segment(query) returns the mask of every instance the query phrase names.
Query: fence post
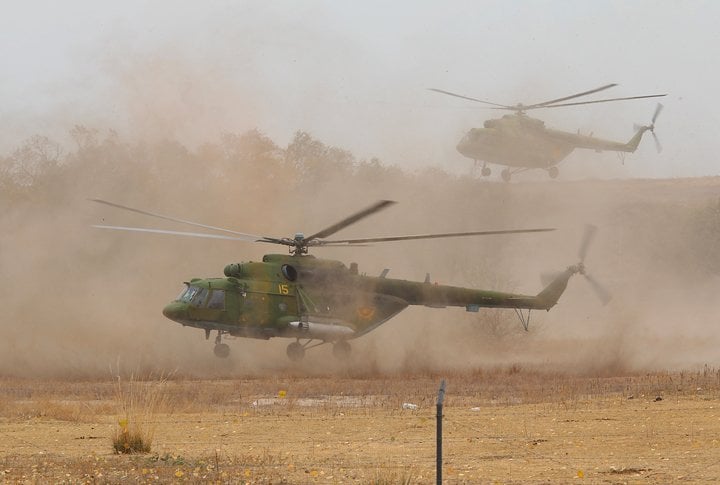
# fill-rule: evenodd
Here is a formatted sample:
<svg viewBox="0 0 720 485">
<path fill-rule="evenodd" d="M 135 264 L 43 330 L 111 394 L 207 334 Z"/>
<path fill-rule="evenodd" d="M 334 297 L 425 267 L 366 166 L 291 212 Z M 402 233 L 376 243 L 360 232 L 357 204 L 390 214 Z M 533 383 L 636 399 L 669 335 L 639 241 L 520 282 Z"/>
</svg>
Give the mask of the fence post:
<svg viewBox="0 0 720 485">
<path fill-rule="evenodd" d="M 436 457 L 436 484 L 441 485 L 442 483 L 442 427 L 443 405 L 445 394 L 446 381 L 443 378 L 440 385 L 436 406 L 437 411 L 436 416 L 437 421 L 436 430 L 437 428 L 436 437 L 437 446 Z"/>
</svg>

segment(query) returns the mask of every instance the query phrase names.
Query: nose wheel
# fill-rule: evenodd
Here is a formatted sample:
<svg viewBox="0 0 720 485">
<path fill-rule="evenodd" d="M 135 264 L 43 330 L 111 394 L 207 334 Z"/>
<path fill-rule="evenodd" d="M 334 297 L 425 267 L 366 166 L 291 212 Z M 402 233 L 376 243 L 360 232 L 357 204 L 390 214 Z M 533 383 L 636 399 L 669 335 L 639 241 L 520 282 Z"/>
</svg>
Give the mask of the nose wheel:
<svg viewBox="0 0 720 485">
<path fill-rule="evenodd" d="M 491 175 L 491 169 L 487 166 L 487 162 L 483 162 L 482 167 L 480 172 L 483 177 L 487 177 Z M 472 170 L 473 175 L 475 174 L 479 163 L 479 161 L 475 159 L 474 164 Z"/>
<path fill-rule="evenodd" d="M 487 177 L 491 175 L 491 169 L 488 167 L 486 162 L 484 162 L 481 170 L 481 174 L 483 177 Z"/>
<path fill-rule="evenodd" d="M 219 330 L 215 340 L 215 345 L 213 351 L 216 357 L 221 358 L 227 358 L 230 353 L 230 348 L 228 344 L 222 343 L 221 336 L 222 334 Z"/>
<path fill-rule="evenodd" d="M 228 357 L 230 353 L 230 349 L 229 345 L 224 343 L 219 343 L 221 344 L 216 344 L 213 350 L 215 356 L 219 358 L 223 358 L 223 359 Z"/>
</svg>

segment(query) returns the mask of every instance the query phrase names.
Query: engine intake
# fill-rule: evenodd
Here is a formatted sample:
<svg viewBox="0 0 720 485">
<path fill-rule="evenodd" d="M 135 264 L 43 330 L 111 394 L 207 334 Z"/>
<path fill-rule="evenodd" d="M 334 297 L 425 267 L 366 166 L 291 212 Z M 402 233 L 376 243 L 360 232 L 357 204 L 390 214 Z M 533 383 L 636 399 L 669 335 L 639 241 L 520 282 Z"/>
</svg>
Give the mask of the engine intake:
<svg viewBox="0 0 720 485">
<path fill-rule="evenodd" d="M 227 277 L 233 277 L 237 278 L 241 277 L 243 272 L 242 269 L 242 264 L 238 263 L 232 263 L 225 266 L 224 271 L 224 275 Z"/>
</svg>

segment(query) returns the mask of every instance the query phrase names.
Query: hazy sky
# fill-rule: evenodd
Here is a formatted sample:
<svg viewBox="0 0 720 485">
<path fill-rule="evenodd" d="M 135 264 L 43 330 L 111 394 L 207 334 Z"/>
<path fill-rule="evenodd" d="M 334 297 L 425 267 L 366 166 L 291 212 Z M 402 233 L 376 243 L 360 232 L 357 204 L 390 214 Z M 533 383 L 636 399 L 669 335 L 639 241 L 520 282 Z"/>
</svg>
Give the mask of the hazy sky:
<svg viewBox="0 0 720 485">
<path fill-rule="evenodd" d="M 173 0 L 102 2 L 88 0 L 5 2 L 0 22 L 1 114 L 0 153 L 6 153 L 33 133 L 48 134 L 67 144 L 67 129 L 79 123 L 105 130 L 112 128 L 125 137 L 152 136 L 173 137 L 187 144 L 217 140 L 222 132 L 238 132 L 257 127 L 284 147 L 297 129 L 307 130 L 324 142 L 351 150 L 359 158 L 374 157 L 409 169 L 434 166 L 461 173 L 473 163 L 455 152 L 455 144 L 467 129 L 499 114 L 468 102 L 425 90 L 434 87 L 502 103 L 539 102 L 615 82 L 621 85 L 604 93 L 611 97 L 668 92 L 656 130 L 665 150 L 658 155 L 649 137 L 622 165 L 614 153 L 576 152 L 561 168 L 562 176 L 662 177 L 718 175 L 718 108 L 715 91 L 720 84 L 720 1 L 497 1 L 409 2 L 352 1 L 301 2 L 181 1 Z M 623 141 L 633 136 L 632 123 L 648 122 L 655 108 L 654 99 L 533 112 L 552 127 Z"/>
</svg>

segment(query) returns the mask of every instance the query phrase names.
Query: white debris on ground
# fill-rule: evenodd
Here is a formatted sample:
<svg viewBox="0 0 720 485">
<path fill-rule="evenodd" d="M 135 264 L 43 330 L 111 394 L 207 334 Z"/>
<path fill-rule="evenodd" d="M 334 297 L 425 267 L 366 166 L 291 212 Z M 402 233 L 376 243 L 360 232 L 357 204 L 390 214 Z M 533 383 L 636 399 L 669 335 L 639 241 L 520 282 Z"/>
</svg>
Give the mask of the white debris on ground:
<svg viewBox="0 0 720 485">
<path fill-rule="evenodd" d="M 317 396 L 319 397 L 298 398 L 294 399 L 285 397 L 258 398 L 251 403 L 251 407 L 262 407 L 279 405 L 284 406 L 291 404 L 295 406 L 306 407 L 320 407 L 329 405 L 339 407 L 364 407 L 376 405 L 381 401 L 381 397 L 375 396 Z"/>
</svg>

